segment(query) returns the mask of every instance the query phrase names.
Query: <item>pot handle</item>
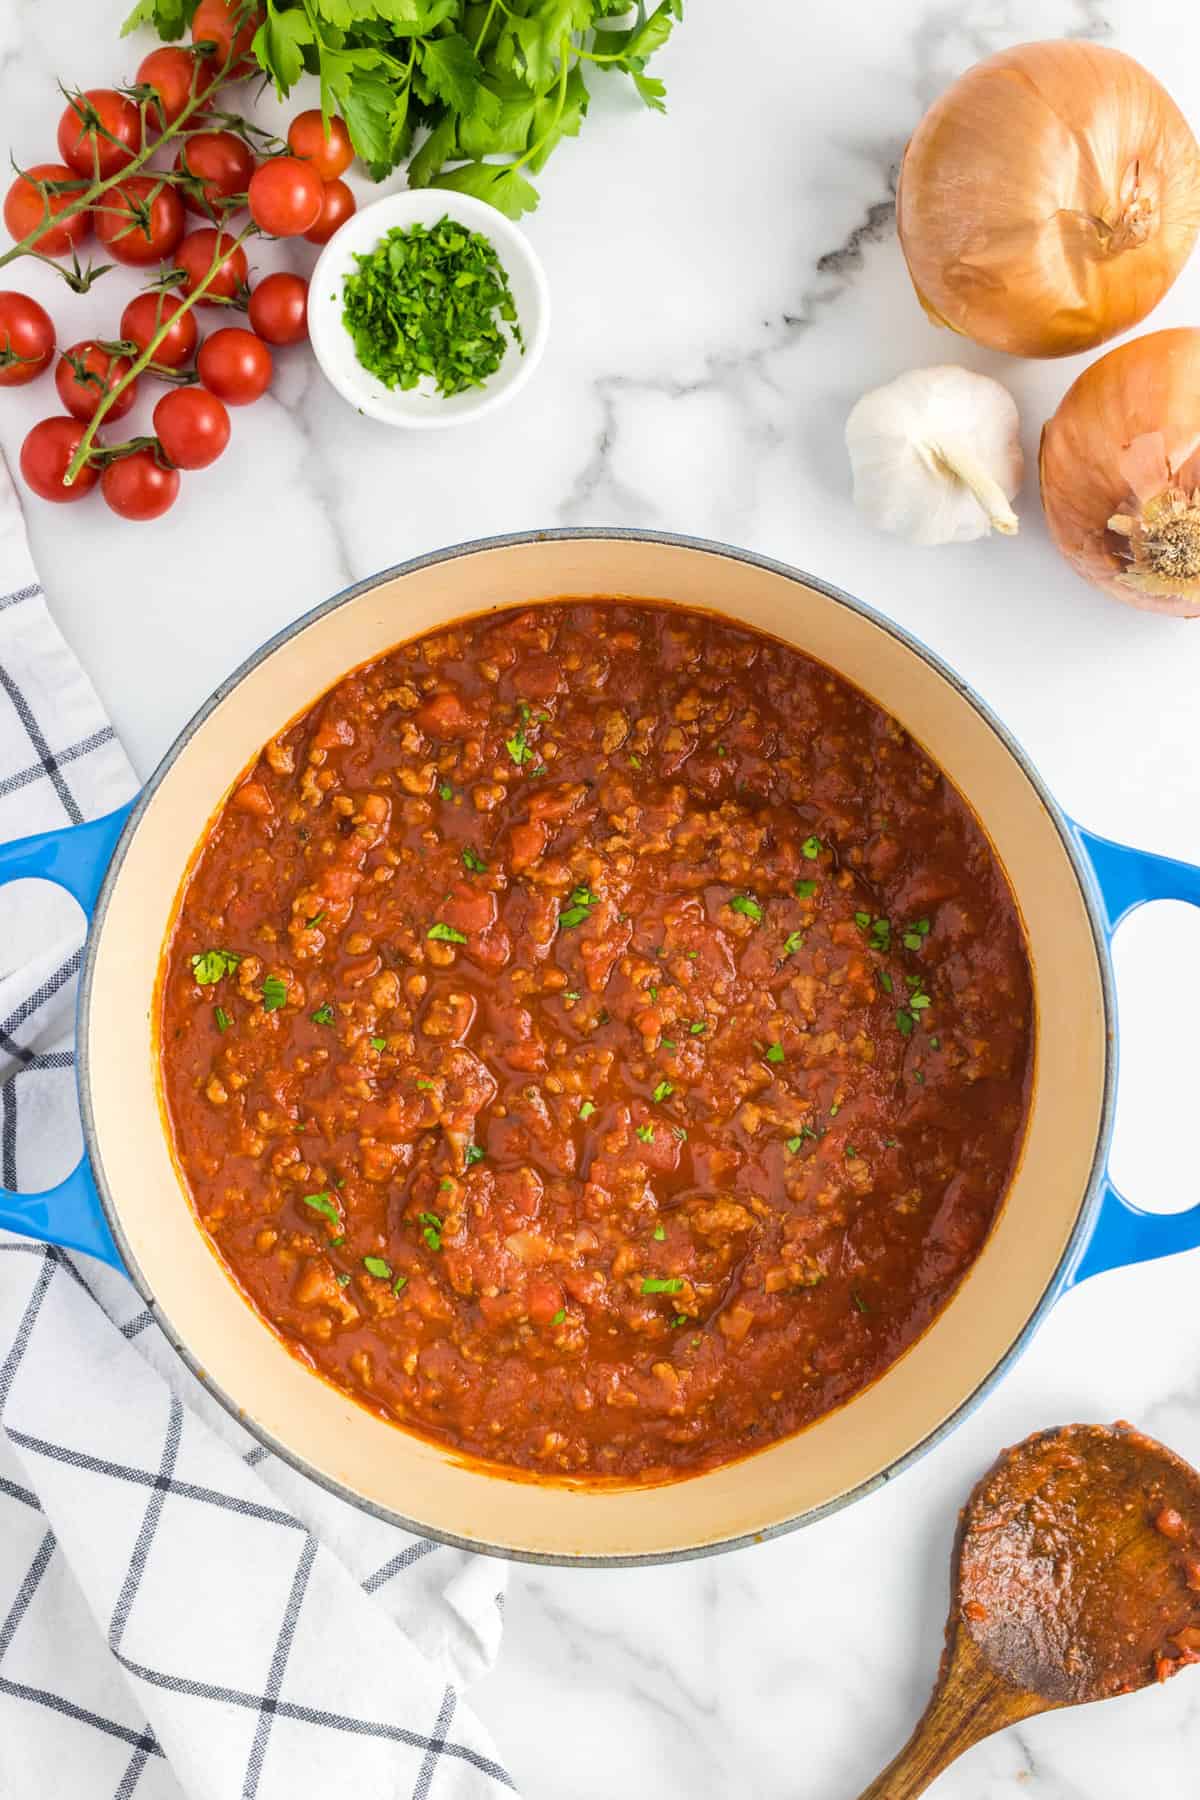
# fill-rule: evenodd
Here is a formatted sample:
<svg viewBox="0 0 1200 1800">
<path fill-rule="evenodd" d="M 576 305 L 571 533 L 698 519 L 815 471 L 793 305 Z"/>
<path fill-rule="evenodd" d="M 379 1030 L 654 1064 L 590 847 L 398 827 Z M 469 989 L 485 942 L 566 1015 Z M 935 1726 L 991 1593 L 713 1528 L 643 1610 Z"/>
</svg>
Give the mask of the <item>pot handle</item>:
<svg viewBox="0 0 1200 1800">
<path fill-rule="evenodd" d="M 0 886 L 27 877 L 56 883 L 73 895 L 90 920 L 108 864 L 133 806 L 132 801 L 112 813 L 87 823 L 35 835 L 0 845 Z M 0 1227 L 94 1256 L 113 1267 L 126 1272 L 102 1209 L 85 1149 L 77 1166 L 61 1183 L 40 1193 L 24 1194 L 0 1188 Z"/>
<path fill-rule="evenodd" d="M 1147 1213 L 1124 1198 L 1106 1173 L 1096 1225 L 1068 1281 L 1070 1286 L 1103 1271 L 1165 1256 L 1200 1246 L 1200 1201 L 1178 1214 Z M 1075 826 L 1075 836 L 1094 874 L 1109 941 L 1124 918 L 1137 907 L 1151 900 L 1178 899 L 1200 906 L 1200 867 L 1116 843 Z"/>
</svg>

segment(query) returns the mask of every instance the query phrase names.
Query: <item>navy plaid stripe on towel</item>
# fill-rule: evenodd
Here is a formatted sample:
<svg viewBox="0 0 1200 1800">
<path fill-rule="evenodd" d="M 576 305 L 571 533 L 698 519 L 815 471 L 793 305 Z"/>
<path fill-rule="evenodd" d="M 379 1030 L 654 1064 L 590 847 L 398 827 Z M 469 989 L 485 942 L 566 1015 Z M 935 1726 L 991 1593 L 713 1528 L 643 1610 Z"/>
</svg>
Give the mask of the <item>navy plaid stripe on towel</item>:
<svg viewBox="0 0 1200 1800">
<path fill-rule="evenodd" d="M 15 1800 L 297 1800 L 354 1793 L 366 1800 L 496 1800 L 514 1790 L 485 1732 L 458 1696 L 499 1650 L 504 1566 L 410 1536 L 345 1505 L 259 1447 L 202 1389 L 174 1355 L 128 1282 L 100 1264 L 0 1232 L 0 1797 Z M 131 796 L 135 778 L 89 684 L 47 613 L 10 481 L 0 460 L 0 836 L 5 840 L 101 815 Z M 32 1190 L 62 1178 L 78 1154 L 71 1031 L 81 929 L 72 903 L 43 889 L 0 895 L 0 1180 Z"/>
</svg>

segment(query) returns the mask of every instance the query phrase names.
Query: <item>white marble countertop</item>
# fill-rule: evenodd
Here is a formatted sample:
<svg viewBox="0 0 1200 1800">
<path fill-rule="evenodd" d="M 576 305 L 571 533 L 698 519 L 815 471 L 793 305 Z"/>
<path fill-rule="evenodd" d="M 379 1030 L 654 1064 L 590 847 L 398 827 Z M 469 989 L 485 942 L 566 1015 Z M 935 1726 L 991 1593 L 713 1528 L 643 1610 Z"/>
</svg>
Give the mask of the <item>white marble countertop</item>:
<svg viewBox="0 0 1200 1800">
<path fill-rule="evenodd" d="M 891 194 L 897 155 L 923 108 L 957 71 L 998 46 L 1065 32 L 1105 38 L 1142 58 L 1200 122 L 1200 26 L 1173 0 L 862 0 L 853 10 L 780 0 L 695 0 L 662 66 L 672 96 L 666 120 L 602 95 L 580 140 L 555 154 L 530 231 L 549 271 L 557 321 L 544 366 L 509 412 L 463 431 L 406 437 L 358 418 L 327 388 L 304 351 L 287 355 L 272 395 L 236 420 L 233 448 L 156 527 L 127 527 L 96 504 L 61 512 L 30 501 L 30 533 L 54 612 L 94 679 L 140 771 L 147 772 L 212 686 L 277 627 L 349 583 L 428 548 L 492 532 L 568 523 L 645 525 L 722 538 L 794 562 L 852 591 L 919 634 L 968 677 L 1019 735 L 1067 810 L 1099 832 L 1200 861 L 1199 627 L 1137 614 L 1090 592 L 1054 556 L 1027 478 L 1019 539 L 923 553 L 874 535 L 852 512 L 840 429 L 860 391 L 913 365 L 956 359 L 1004 378 L 1020 403 L 1031 467 L 1040 426 L 1080 365 L 1012 363 L 935 332 L 911 295 L 893 233 Z M 897 1482 L 813 1529 L 715 1560 L 641 1571 L 513 1570 L 502 1661 L 474 1693 L 527 1799 L 850 1800 L 896 1749 L 925 1698 L 939 1651 L 953 1519 L 967 1488 L 1001 1445 L 1053 1422 L 1127 1416 L 1200 1463 L 1200 1253 L 1095 1279 L 1060 1303 L 1017 1368 L 953 1437 Z M 1117 939 L 1124 1061 L 1114 1172 L 1143 1205 L 1177 1207 L 1195 1195 L 1194 1162 L 1183 1134 L 1156 1121 L 1193 1116 L 1200 985 L 1200 916 L 1167 904 L 1138 914 Z M 1190 1670 L 1159 1691 L 1034 1722 L 974 1750 L 936 1789 L 940 1800 L 1185 1800 L 1200 1765 L 1200 1675 Z M 0 120 L 18 159 L 52 154 L 53 75 L 88 86 L 131 73 L 141 52 L 115 35 L 128 0 L 0 0 Z M 36 270 L 33 285 L 65 324 L 111 336 L 129 278 L 119 272 L 76 301 Z M 29 423 L 54 407 L 44 383 L 0 401 L 0 443 L 11 464 Z M 1194 260 L 1151 323 L 1200 322 L 1200 260 Z"/>
</svg>

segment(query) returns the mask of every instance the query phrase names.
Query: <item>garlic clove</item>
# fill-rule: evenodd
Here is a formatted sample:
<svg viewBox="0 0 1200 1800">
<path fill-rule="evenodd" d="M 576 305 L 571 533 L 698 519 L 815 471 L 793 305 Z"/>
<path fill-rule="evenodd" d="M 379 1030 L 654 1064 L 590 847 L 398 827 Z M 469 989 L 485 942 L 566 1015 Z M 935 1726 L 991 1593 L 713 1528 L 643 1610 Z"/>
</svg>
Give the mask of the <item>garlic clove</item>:
<svg viewBox="0 0 1200 1800">
<path fill-rule="evenodd" d="M 1016 405 L 1008 391 L 996 380 L 952 364 L 909 372 L 861 397 L 846 423 L 846 439 L 854 480 L 854 500 L 860 511 L 878 527 L 922 545 L 973 541 L 994 529 L 1011 536 L 1019 525 L 1009 503 L 1020 488 L 1024 466 Z"/>
</svg>

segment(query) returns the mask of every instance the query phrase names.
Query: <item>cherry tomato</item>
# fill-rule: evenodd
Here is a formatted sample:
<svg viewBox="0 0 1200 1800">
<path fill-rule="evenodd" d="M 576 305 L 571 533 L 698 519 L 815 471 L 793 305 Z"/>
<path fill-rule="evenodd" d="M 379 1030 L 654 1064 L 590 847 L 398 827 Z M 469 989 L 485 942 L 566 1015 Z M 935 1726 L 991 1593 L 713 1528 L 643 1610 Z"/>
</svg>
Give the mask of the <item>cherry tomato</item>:
<svg viewBox="0 0 1200 1800">
<path fill-rule="evenodd" d="M 280 156 L 263 163 L 255 172 L 249 186 L 249 205 L 252 218 L 264 232 L 276 237 L 302 236 L 315 226 L 321 215 L 324 193 L 322 180 L 309 163 L 291 156 Z"/>
<path fill-rule="evenodd" d="M 85 422 L 90 421 L 108 393 L 129 371 L 132 362 L 127 356 L 115 355 L 93 340 L 83 340 L 64 351 L 56 369 L 55 380 L 60 399 L 69 414 Z M 137 382 L 133 381 L 122 391 L 105 416 L 105 420 L 117 421 L 129 412 L 136 398 Z"/>
<path fill-rule="evenodd" d="M 197 361 L 197 369 L 205 386 L 227 404 L 237 406 L 251 404 L 263 394 L 270 384 L 273 372 L 273 360 L 269 348 L 251 331 L 235 327 L 219 330 L 206 339 L 201 346 Z"/>
<path fill-rule="evenodd" d="M 150 52 L 139 66 L 136 79 L 139 84 L 154 88 L 160 98 L 146 109 L 148 122 L 156 131 L 176 122 L 184 110 L 193 93 L 193 83 L 197 93 L 203 93 L 212 82 L 212 72 L 207 66 L 208 60 L 177 46 L 167 46 Z"/>
<path fill-rule="evenodd" d="M 97 236 L 116 260 L 129 265 L 142 266 L 161 262 L 173 255 L 184 234 L 184 213 L 182 203 L 174 188 L 163 183 L 160 177 L 139 175 L 130 177 L 111 189 L 103 196 L 96 209 Z"/>
<path fill-rule="evenodd" d="M 327 183 L 325 187 L 321 212 L 316 224 L 304 234 L 306 241 L 321 245 L 326 244 L 342 224 L 356 212 L 357 202 L 351 190 L 343 181 L 336 179 Z"/>
<path fill-rule="evenodd" d="M 120 329 L 121 338 L 136 345 L 139 351 L 144 351 L 162 324 L 171 321 L 167 334 L 154 350 L 154 363 L 172 369 L 181 367 L 189 362 L 196 349 L 199 335 L 194 311 L 190 310 L 175 318 L 182 304 L 180 298 L 161 292 L 139 294 L 127 305 L 122 315 Z"/>
<path fill-rule="evenodd" d="M 327 136 L 320 108 L 301 112 L 292 122 L 287 135 L 287 142 L 294 155 L 309 161 L 323 181 L 330 182 L 341 176 L 354 160 L 354 152 L 346 125 L 340 116 L 332 115 Z"/>
<path fill-rule="evenodd" d="M 0 295 L 0 387 L 23 386 L 37 378 L 49 365 L 55 351 L 55 328 L 49 315 L 37 301 L 16 291 L 2 291 Z"/>
<path fill-rule="evenodd" d="M 279 272 L 268 276 L 255 287 L 250 298 L 248 310 L 250 323 L 257 335 L 272 345 L 289 345 L 303 341 L 307 335 L 307 310 L 308 284 L 298 274 Z"/>
<path fill-rule="evenodd" d="M 245 193 L 255 169 L 255 158 L 246 143 L 231 131 L 198 132 L 190 138 L 175 162 L 176 170 L 193 176 L 203 183 L 202 196 L 182 188 L 183 205 L 190 211 L 205 217 L 221 216 L 224 210 L 221 203 L 235 195 Z"/>
<path fill-rule="evenodd" d="M 156 519 L 168 511 L 178 497 L 180 482 L 179 472 L 160 463 L 152 449 L 144 447 L 105 466 L 101 475 L 101 492 L 110 509 L 125 519 L 141 522 Z"/>
<path fill-rule="evenodd" d="M 63 164 L 37 164 L 16 179 L 8 191 L 4 205 L 4 223 L 11 237 L 18 242 L 24 239 L 46 218 L 47 206 L 53 218 L 73 202 L 75 195 L 66 193 L 43 196 L 34 182 L 73 182 L 79 192 L 79 176 Z M 36 240 L 38 252 L 51 256 L 63 255 L 88 235 L 92 222 L 90 212 L 80 212 L 60 223 L 49 223 Z"/>
<path fill-rule="evenodd" d="M 228 63 L 231 78 L 240 79 L 255 72 L 258 66 L 256 61 L 249 53 L 254 38 L 263 20 L 263 14 L 257 8 L 249 14 L 239 28 L 237 22 L 244 9 L 244 0 L 201 0 L 192 22 L 192 39 L 195 44 L 210 43 L 216 47 L 210 59 L 210 66 L 216 74 L 224 71 Z"/>
<path fill-rule="evenodd" d="M 229 441 L 231 429 L 228 411 L 220 398 L 201 387 L 175 388 L 161 398 L 154 409 L 153 423 L 164 452 L 171 462 L 181 469 L 194 470 L 209 466 L 222 454 Z"/>
<path fill-rule="evenodd" d="M 129 98 L 113 90 L 96 89 L 87 91 L 71 100 L 61 116 L 57 135 L 60 155 L 73 171 L 90 179 L 107 178 L 126 166 L 142 147 L 142 130 L 139 109 Z"/>
<path fill-rule="evenodd" d="M 67 417 L 55 416 L 37 423 L 26 436 L 20 452 L 20 466 L 23 477 L 31 490 L 42 498 L 56 503 L 71 503 L 83 498 L 95 485 L 100 476 L 97 467 L 90 463 L 83 465 L 71 487 L 63 486 L 63 479 L 86 428 L 83 422 Z"/>
<path fill-rule="evenodd" d="M 180 244 L 174 259 L 177 266 L 184 271 L 184 279 L 181 283 L 185 294 L 193 293 L 208 273 L 214 258 L 221 250 L 225 257 L 202 297 L 200 304 L 234 299 L 248 286 L 248 265 L 244 250 L 229 234 L 219 234 L 215 228 L 206 227 L 190 232 Z"/>
</svg>

